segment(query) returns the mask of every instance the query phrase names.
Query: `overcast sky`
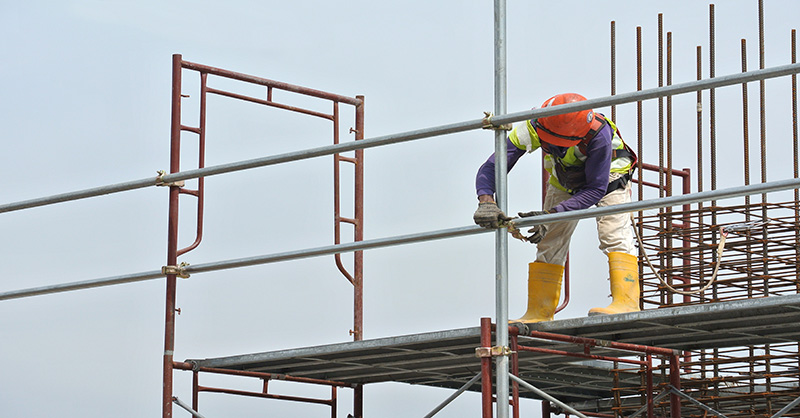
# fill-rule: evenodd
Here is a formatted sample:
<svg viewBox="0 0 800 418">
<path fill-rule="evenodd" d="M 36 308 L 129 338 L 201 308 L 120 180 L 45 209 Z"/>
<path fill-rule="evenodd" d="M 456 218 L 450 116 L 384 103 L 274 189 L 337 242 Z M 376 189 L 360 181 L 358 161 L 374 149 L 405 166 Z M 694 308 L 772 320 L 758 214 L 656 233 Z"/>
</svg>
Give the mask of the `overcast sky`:
<svg viewBox="0 0 800 418">
<path fill-rule="evenodd" d="M 144 178 L 169 169 L 171 54 L 190 61 L 345 95 L 366 97 L 366 138 L 475 119 L 493 108 L 493 6 L 491 1 L 151 1 L 0 1 L 0 119 L 0 204 Z M 0 302 L 0 415 L 7 417 L 160 417 L 164 320 L 164 280 L 160 280 Z M 591 98 L 609 95 L 609 21 L 617 20 L 617 92 L 635 91 L 635 26 L 643 26 L 646 88 L 657 86 L 657 15 L 664 12 L 664 31 L 674 31 L 674 83 L 694 80 L 696 45 L 703 46 L 704 77 L 708 76 L 708 3 L 686 0 L 666 2 L 508 1 L 508 110 L 512 112 L 530 109 L 556 93 L 574 91 Z M 178 283 L 175 359 L 217 357 L 348 341 L 352 322 L 352 289 L 328 256 L 193 276 Z M 0 292 L 154 270 L 165 264 L 168 189 L 156 187 L 0 215 Z M 480 317 L 494 316 L 494 239 L 490 234 L 370 251 L 365 254 L 365 339 L 476 326 Z M 205 241 L 180 260 L 195 264 L 333 244 L 332 157 L 324 157 L 206 179 Z M 366 150 L 365 235 L 369 239 L 470 225 L 475 207 L 474 175 L 493 149 L 493 135 L 483 130 Z M 206 166 L 331 144 L 331 126 L 318 120 L 216 97 L 209 102 Z M 572 238 L 573 301 L 557 318 L 583 317 L 589 308 L 609 303 L 606 258 L 598 251 L 594 223 L 585 219 Z M 758 69 L 757 0 L 719 2 L 716 8 L 717 75 L 741 72 L 740 38 L 748 38 L 748 68 Z M 452 392 L 398 384 L 380 384 L 365 389 L 365 416 L 423 416 Z M 769 181 L 791 177 L 789 80 L 768 81 Z M 741 87 L 719 89 L 720 188 L 741 185 Z M 201 411 L 207 416 L 326 416 L 326 407 L 206 394 L 201 396 Z M 789 64 L 790 32 L 800 17 L 800 2 L 766 1 L 766 66 Z M 674 166 L 695 168 L 695 94 L 674 98 Z M 540 208 L 539 155 L 525 157 L 509 176 L 510 212 Z M 524 312 L 527 263 L 534 259 L 535 247 L 512 240 L 509 248 L 510 318 Z M 657 163 L 656 101 L 646 103 L 644 162 Z M 469 393 L 438 415 L 446 417 L 478 416 L 480 399 Z M 193 198 L 181 197 L 181 247 L 193 241 Z M 636 144 L 635 104 L 618 108 L 618 124 L 628 142 Z M 186 121 L 196 120 L 197 78 L 188 74 L 183 89 Z M 175 373 L 175 395 L 190 403 L 191 374 Z M 184 169 L 195 168 L 194 137 L 185 134 Z M 352 110 L 343 109 L 342 140 L 351 140 Z M 351 391 L 340 392 L 339 417 L 351 412 Z M 276 98 L 317 108 L 321 105 L 276 92 Z M 750 84 L 751 114 L 757 114 L 757 84 Z M 223 383 L 258 391 L 257 381 Z M 305 393 L 306 388 L 283 387 L 286 394 Z M 758 124 L 751 121 L 751 143 L 757 140 Z M 538 401 L 523 406 L 538 413 Z M 761 179 L 756 163 L 750 178 Z M 190 416 L 176 406 L 174 416 Z M 353 208 L 347 199 L 344 216 Z"/>
</svg>

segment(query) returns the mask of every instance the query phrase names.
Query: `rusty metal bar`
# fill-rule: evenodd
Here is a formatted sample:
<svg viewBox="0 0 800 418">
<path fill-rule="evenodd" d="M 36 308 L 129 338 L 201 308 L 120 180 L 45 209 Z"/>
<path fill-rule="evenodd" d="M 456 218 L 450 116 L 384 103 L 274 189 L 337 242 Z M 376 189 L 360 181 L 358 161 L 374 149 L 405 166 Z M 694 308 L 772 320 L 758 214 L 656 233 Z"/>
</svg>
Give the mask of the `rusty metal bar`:
<svg viewBox="0 0 800 418">
<path fill-rule="evenodd" d="M 697 115 L 696 120 L 697 156 L 697 191 L 701 193 L 704 189 L 703 181 L 704 177 L 703 152 L 703 104 L 702 91 L 696 92 L 696 111 Z M 702 79 L 702 48 L 698 45 L 696 48 L 696 78 L 698 81 Z M 701 224 L 704 222 L 703 211 L 703 202 L 697 202 L 698 214 L 697 222 Z M 705 253 L 701 252 L 699 256 L 699 264 L 703 266 Z M 703 239 L 702 230 L 699 235 L 701 243 Z M 704 274 L 701 273 L 700 281 L 704 280 Z M 705 291 L 699 297 L 703 299 Z"/>
<path fill-rule="evenodd" d="M 334 399 L 322 399 L 272 394 L 240 390 L 221 388 L 200 386 L 198 391 L 204 392 L 228 394 L 268 399 L 292 401 L 296 402 L 318 404 L 326 405 L 332 407 L 334 406 Z"/>
<path fill-rule="evenodd" d="M 791 87 L 792 115 L 793 127 L 792 131 L 793 141 L 793 170 L 794 178 L 800 178 L 800 173 L 799 167 L 800 163 L 800 155 L 798 143 L 798 117 L 797 94 L 797 75 L 791 75 Z M 800 272 L 800 230 L 795 230 L 795 243 L 796 267 Z M 792 28 L 791 35 L 791 61 L 793 64 L 797 62 L 796 57 L 796 30 Z M 795 224 L 800 225 L 800 210 L 795 209 Z M 800 201 L 800 190 L 794 190 L 794 202 Z M 797 292 L 800 293 L 800 281 L 797 285 Z"/>
<path fill-rule="evenodd" d="M 610 64 L 611 68 L 610 73 L 610 95 L 613 96 L 616 94 L 616 34 L 615 21 L 610 21 Z M 616 106 L 612 104 L 611 109 L 611 120 L 616 123 Z"/>
<path fill-rule="evenodd" d="M 355 225 L 359 223 L 354 219 L 346 219 L 341 216 L 341 203 L 340 176 L 342 156 L 338 153 L 333 155 L 334 159 L 333 172 L 334 193 L 333 197 L 334 205 L 334 244 L 341 244 L 341 225 L 343 222 Z M 333 102 L 333 126 L 334 144 L 339 144 L 339 108 L 338 103 Z M 342 255 L 338 253 L 334 255 L 336 265 L 338 269 L 342 274 L 351 284 L 355 285 L 355 279 L 347 270 L 343 263 L 341 256 Z"/>
<path fill-rule="evenodd" d="M 354 105 L 358 105 L 358 100 L 353 98 L 290 84 L 226 70 L 187 61 L 182 61 L 181 66 L 184 68 L 210 74 L 264 86 L 274 89 L 278 89 L 320 98 L 349 104 Z"/>
<path fill-rule="evenodd" d="M 654 418 L 654 404 L 655 402 L 653 394 L 654 387 L 653 384 L 653 373 L 652 354 L 646 354 L 646 360 L 647 364 L 646 369 L 646 409 L 648 418 Z"/>
<path fill-rule="evenodd" d="M 658 347 L 654 347 L 643 345 L 602 340 L 584 337 L 571 336 L 540 331 L 531 330 L 521 335 L 537 338 L 589 346 L 601 346 L 605 348 L 610 348 L 624 350 L 633 352 L 663 356 L 671 356 L 676 355 L 677 351 L 670 349 Z M 513 331 L 517 327 L 512 327 Z"/>
<path fill-rule="evenodd" d="M 234 93 L 217 89 L 209 88 L 207 93 L 210 93 L 222 96 L 264 105 L 281 109 L 295 112 L 317 117 L 329 120 L 333 120 L 334 116 L 332 115 L 292 106 L 285 105 L 271 101 L 271 99 L 267 100 L 260 99 L 249 96 Z M 207 73 L 200 73 L 203 75 L 207 75 Z"/>
<path fill-rule="evenodd" d="M 178 189 L 181 194 L 188 194 L 197 197 L 196 227 L 196 237 L 192 244 L 185 248 L 178 250 L 177 255 L 178 257 L 198 247 L 203 238 L 204 210 L 204 176 L 198 179 L 198 186 L 197 190 L 189 190 L 182 188 Z M 199 127 L 195 132 L 199 135 L 198 142 L 198 168 L 201 169 L 205 167 L 206 123 L 207 95 L 207 74 L 201 74 L 200 99 L 200 114 Z"/>
<path fill-rule="evenodd" d="M 163 418 L 171 418 L 172 414 L 173 372 L 173 361 L 175 338 L 174 332 L 175 326 L 176 274 L 168 274 L 166 280 L 165 327 L 165 333 L 163 359 L 163 379 L 162 410 Z M 180 172 L 181 94 L 182 81 L 181 66 L 181 55 L 175 54 L 172 58 L 172 88 L 170 174 Z M 169 196 L 168 238 L 167 249 L 167 266 L 177 266 L 179 198 L 180 187 L 171 184 Z"/>
<path fill-rule="evenodd" d="M 491 359 L 487 357 L 481 357 L 481 376 L 482 398 L 482 418 L 492 418 L 493 414 L 493 404 Z M 491 333 L 492 329 L 491 318 L 483 317 L 480 322 L 481 330 L 481 347 L 491 347 Z"/>
<path fill-rule="evenodd" d="M 235 376 L 244 377 L 248 377 L 271 380 L 277 380 L 328 386 L 333 386 L 347 388 L 353 388 L 353 384 L 338 381 L 292 376 L 288 375 L 241 370 L 206 367 L 198 367 L 194 364 L 190 362 L 173 362 L 173 368 L 175 369 L 198 372 Z"/>
<path fill-rule="evenodd" d="M 716 110 L 715 89 L 709 89 L 709 119 L 710 131 L 709 135 L 710 139 L 710 172 L 711 190 L 716 190 L 717 186 L 716 165 Z M 709 75 L 710 79 L 715 79 L 715 13 L 714 4 L 709 4 Z M 711 286 L 712 292 L 712 298 L 717 298 L 717 284 Z M 717 219 L 716 214 L 712 210 L 711 217 L 712 224 L 717 224 Z M 712 241 L 716 242 L 717 238 L 717 231 L 711 231 Z M 717 254 L 712 252 L 712 263 L 717 261 Z M 712 207 L 716 206 L 717 202 L 715 200 L 710 202 Z"/>
<path fill-rule="evenodd" d="M 638 201 L 644 200 L 643 191 L 644 191 L 643 168 L 643 161 L 644 157 L 643 146 L 643 105 L 641 101 L 637 101 L 637 150 L 639 154 L 637 163 L 638 181 Z M 642 37 L 641 26 L 637 26 L 636 29 L 636 91 L 642 91 Z M 637 215 L 638 223 L 633 227 L 638 229 L 638 236 L 643 236 L 644 232 L 643 225 L 641 221 L 644 215 L 644 211 L 639 211 Z M 638 271 L 639 277 L 643 277 L 644 267 L 643 263 L 639 263 Z M 644 249 L 639 248 L 639 257 L 644 256 Z M 640 293 L 644 282 L 640 280 Z"/>
<path fill-rule="evenodd" d="M 671 196 L 673 186 L 672 175 L 669 174 L 672 170 L 672 96 L 667 96 L 666 101 L 666 138 L 665 151 L 666 169 L 664 173 L 665 177 L 665 196 Z M 667 32 L 666 51 L 666 86 L 672 85 L 672 32 Z M 665 213 L 666 217 L 665 224 L 667 231 L 672 231 L 674 226 L 671 207 L 665 207 Z M 673 270 L 673 258 L 666 259 L 669 270 L 668 277 L 668 283 L 673 283 L 676 277 L 671 273 Z M 667 249 L 671 251 L 673 247 L 673 240 L 670 239 L 665 241 Z"/>
<path fill-rule="evenodd" d="M 664 102 L 663 97 L 658 99 L 658 126 L 657 130 L 658 134 L 658 155 L 659 177 L 659 197 L 665 197 L 663 166 L 664 168 Z M 663 77 L 664 60 L 663 45 L 663 13 L 658 13 L 658 31 L 657 29 L 658 40 L 657 49 L 658 53 L 657 57 L 658 67 L 658 87 L 664 87 Z M 664 211 L 663 207 L 660 211 Z"/>
<path fill-rule="evenodd" d="M 362 242 L 364 238 L 364 149 L 355 149 L 355 173 L 354 186 L 355 190 L 354 203 L 355 221 L 354 242 Z M 363 270 L 364 266 L 363 251 L 356 250 L 353 257 L 354 301 L 354 322 L 353 337 L 355 341 L 363 340 Z M 365 129 L 364 117 L 365 107 L 365 98 L 362 94 L 355 97 L 359 103 L 355 105 L 355 142 L 364 141 Z M 363 385 L 357 385 L 354 389 L 354 418 L 363 418 Z"/>
<path fill-rule="evenodd" d="M 680 369 L 680 357 L 676 354 L 670 355 L 669 361 L 670 375 L 669 373 L 670 384 L 676 391 L 680 392 L 681 388 Z M 670 397 L 670 418 L 681 418 L 681 406 L 680 397 L 672 391 Z"/>
<path fill-rule="evenodd" d="M 622 362 L 623 363 L 639 365 L 646 365 L 645 361 L 633 360 L 597 355 L 570 352 L 559 350 L 548 349 L 536 347 L 518 346 L 518 351 L 524 351 L 560 355 L 572 357 L 597 360 Z"/>
<path fill-rule="evenodd" d="M 749 131 L 748 122 L 749 118 L 748 103 L 747 83 L 743 83 L 742 86 L 743 108 L 743 119 L 744 159 L 744 177 L 745 185 L 750 184 L 749 153 Z M 743 73 L 747 72 L 747 66 L 746 39 L 742 38 L 741 41 L 741 68 Z M 749 198 L 746 198 L 747 203 L 749 203 Z"/>
<path fill-rule="evenodd" d="M 200 388 L 199 379 L 199 372 L 194 370 L 192 372 L 193 377 L 192 382 L 192 406 L 195 411 L 199 410 L 199 386 Z"/>
</svg>

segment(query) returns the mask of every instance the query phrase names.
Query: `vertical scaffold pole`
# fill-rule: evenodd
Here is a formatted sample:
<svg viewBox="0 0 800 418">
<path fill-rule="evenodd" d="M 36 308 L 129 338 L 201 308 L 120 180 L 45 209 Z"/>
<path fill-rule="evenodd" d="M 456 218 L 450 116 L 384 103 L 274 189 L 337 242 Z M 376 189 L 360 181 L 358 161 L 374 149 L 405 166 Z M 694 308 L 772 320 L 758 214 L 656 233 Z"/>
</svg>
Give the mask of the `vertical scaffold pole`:
<svg viewBox="0 0 800 418">
<path fill-rule="evenodd" d="M 165 327 L 165 332 L 163 362 L 163 387 L 162 408 L 163 418 L 172 418 L 173 368 L 176 290 L 176 274 L 168 274 L 166 280 Z M 172 89 L 170 165 L 170 173 L 180 172 L 181 105 L 182 67 L 182 56 L 174 53 L 172 63 Z M 177 266 L 178 241 L 178 208 L 180 187 L 172 184 L 169 188 L 169 209 L 167 255 L 167 266 Z"/>
<path fill-rule="evenodd" d="M 496 345 L 500 347 L 507 347 L 509 343 L 508 330 L 508 259 L 507 255 L 508 235 L 503 227 L 496 231 Z M 507 110 L 506 95 L 507 82 L 506 71 L 506 0 L 494 0 L 494 63 L 495 67 L 494 94 L 494 114 L 499 115 L 505 114 Z M 495 174 L 496 196 L 498 205 L 502 211 L 507 212 L 507 184 L 506 135 L 505 131 L 497 129 L 495 133 Z M 509 418 L 509 358 L 505 355 L 496 356 L 496 405 L 498 418 Z"/>
<path fill-rule="evenodd" d="M 491 358 L 487 357 L 481 357 L 481 375 L 482 403 L 482 418 L 492 418 L 492 405 L 493 401 L 491 375 Z M 481 318 L 481 347 L 489 347 L 491 344 L 491 318 Z"/>
<path fill-rule="evenodd" d="M 355 251 L 354 257 L 354 340 L 359 341 L 363 339 L 363 251 Z M 364 149 L 355 150 L 356 161 L 355 174 L 355 218 L 357 222 L 354 239 L 356 242 L 363 241 L 364 233 L 364 201 L 363 197 L 364 189 Z M 355 141 L 364 140 L 364 95 L 355 96 L 361 102 L 356 106 L 355 123 Z M 354 418 L 363 418 L 363 385 L 357 385 L 354 389 Z"/>
</svg>

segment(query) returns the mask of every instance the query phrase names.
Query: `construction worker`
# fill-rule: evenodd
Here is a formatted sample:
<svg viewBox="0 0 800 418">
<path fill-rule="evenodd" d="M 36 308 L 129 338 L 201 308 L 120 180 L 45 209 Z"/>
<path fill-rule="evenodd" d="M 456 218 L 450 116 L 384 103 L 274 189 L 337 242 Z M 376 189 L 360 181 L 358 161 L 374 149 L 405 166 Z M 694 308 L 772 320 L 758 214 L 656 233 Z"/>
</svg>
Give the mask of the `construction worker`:
<svg viewBox="0 0 800 418">
<path fill-rule="evenodd" d="M 624 143 L 614 123 L 602 115 L 591 110 L 582 111 L 546 117 L 517 124 L 507 137 L 507 165 L 509 172 L 521 156 L 541 148 L 544 153 L 544 167 L 550 174 L 542 211 L 519 213 L 520 218 L 624 203 L 631 201 L 630 179 L 637 160 L 634 152 Z M 537 225 L 528 231 L 527 241 L 537 244 L 537 260 L 529 265 L 527 312 L 520 318 L 509 322 L 531 323 L 552 320 L 560 297 L 562 277 L 572 235 L 577 225 L 577 220 Z M 597 229 L 601 249 L 608 257 L 612 303 L 607 307 L 590 309 L 589 315 L 639 311 L 638 262 L 634 246 L 629 213 L 597 217 Z M 503 213 L 494 201 L 494 187 L 495 155 L 491 155 L 479 170 L 475 181 L 479 204 L 474 216 L 475 223 L 486 228 L 500 228 L 512 219 Z M 587 100 L 579 94 L 567 93 L 554 96 L 543 103 L 542 108 Z"/>
</svg>

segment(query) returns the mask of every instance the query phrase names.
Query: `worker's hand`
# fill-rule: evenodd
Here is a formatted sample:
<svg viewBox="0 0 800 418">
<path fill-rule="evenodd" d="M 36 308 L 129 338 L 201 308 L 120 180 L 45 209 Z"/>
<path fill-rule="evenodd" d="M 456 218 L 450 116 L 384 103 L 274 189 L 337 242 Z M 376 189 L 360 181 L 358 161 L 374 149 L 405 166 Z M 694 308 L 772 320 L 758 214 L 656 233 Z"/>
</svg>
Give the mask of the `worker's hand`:
<svg viewBox="0 0 800 418">
<path fill-rule="evenodd" d="M 548 229 L 546 225 L 541 224 L 535 226 L 527 231 L 531 235 L 527 237 L 527 241 L 534 244 L 538 244 L 542 240 L 546 234 Z M 539 216 L 551 213 L 548 211 L 531 211 L 529 212 L 519 212 L 518 215 L 522 218 Z"/>
<path fill-rule="evenodd" d="M 489 229 L 493 229 L 501 227 L 503 223 L 507 222 L 513 219 L 512 217 L 508 217 L 497 205 L 495 202 L 480 202 L 478 208 L 473 215 L 473 219 L 476 224 Z"/>
<path fill-rule="evenodd" d="M 528 242 L 535 244 L 537 244 L 542 241 L 546 234 L 548 229 L 546 225 L 541 224 L 535 226 L 527 231 L 531 235 L 527 237 Z"/>
</svg>

